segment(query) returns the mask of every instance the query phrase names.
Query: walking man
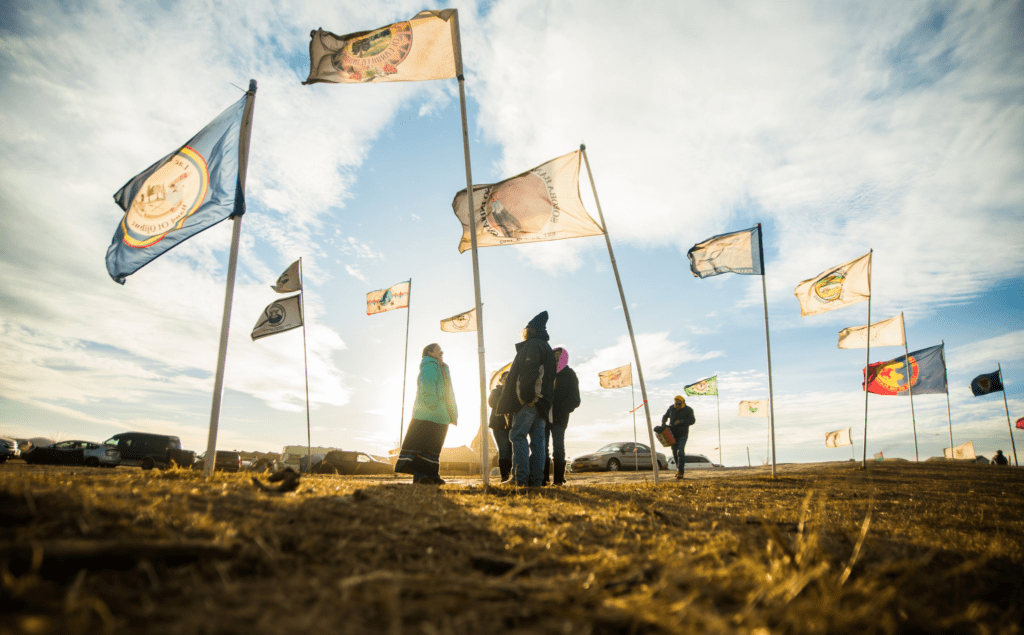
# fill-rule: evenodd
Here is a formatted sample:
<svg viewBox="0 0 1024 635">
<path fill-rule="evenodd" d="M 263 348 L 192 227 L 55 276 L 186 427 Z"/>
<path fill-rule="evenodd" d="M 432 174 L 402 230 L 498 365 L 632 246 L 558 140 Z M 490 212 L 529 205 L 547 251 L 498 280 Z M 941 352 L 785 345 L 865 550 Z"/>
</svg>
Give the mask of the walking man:
<svg viewBox="0 0 1024 635">
<path fill-rule="evenodd" d="M 673 405 L 669 407 L 662 419 L 663 426 L 667 423 L 675 441 L 672 447 L 673 456 L 676 462 L 677 468 L 676 479 L 684 479 L 685 453 L 685 446 L 687 441 L 689 427 L 695 423 L 695 416 L 691 407 L 686 406 L 684 396 L 676 395 Z"/>
</svg>

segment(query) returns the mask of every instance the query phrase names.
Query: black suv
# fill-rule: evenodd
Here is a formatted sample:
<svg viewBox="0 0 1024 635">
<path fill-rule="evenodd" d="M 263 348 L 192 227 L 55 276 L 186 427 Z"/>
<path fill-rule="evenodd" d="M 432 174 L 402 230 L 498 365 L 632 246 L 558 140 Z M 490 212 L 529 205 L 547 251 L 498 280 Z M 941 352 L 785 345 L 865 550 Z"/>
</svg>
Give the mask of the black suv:
<svg viewBox="0 0 1024 635">
<path fill-rule="evenodd" d="M 195 462 L 195 452 L 182 450 L 179 437 L 174 436 L 135 432 L 128 432 L 115 435 L 106 441 L 104 445 L 116 448 L 121 454 L 121 466 L 138 466 L 145 470 L 149 470 L 155 467 L 166 468 L 175 465 L 188 468 Z"/>
</svg>

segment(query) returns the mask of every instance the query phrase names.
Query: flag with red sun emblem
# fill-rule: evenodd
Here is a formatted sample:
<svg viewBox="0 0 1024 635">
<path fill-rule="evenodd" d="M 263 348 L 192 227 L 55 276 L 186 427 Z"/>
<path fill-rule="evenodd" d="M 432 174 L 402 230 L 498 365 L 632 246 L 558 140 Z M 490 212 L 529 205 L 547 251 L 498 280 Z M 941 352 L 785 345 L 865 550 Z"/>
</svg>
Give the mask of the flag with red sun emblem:
<svg viewBox="0 0 1024 635">
<path fill-rule="evenodd" d="M 943 344 L 910 353 L 908 363 L 908 356 L 902 356 L 889 361 L 870 364 L 868 375 L 868 392 L 883 395 L 893 395 L 908 396 L 912 394 L 941 394 L 947 391 Z"/>
</svg>

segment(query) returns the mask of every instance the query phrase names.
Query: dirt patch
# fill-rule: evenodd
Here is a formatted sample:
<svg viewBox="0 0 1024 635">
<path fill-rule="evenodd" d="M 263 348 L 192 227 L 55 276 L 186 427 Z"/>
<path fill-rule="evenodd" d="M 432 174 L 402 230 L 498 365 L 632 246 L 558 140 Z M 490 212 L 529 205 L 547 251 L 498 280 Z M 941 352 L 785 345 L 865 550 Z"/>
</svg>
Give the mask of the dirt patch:
<svg viewBox="0 0 1024 635">
<path fill-rule="evenodd" d="M 274 494 L 258 491 L 247 474 L 216 474 L 209 481 L 196 471 L 35 467 L 11 461 L 0 467 L 0 612 L 6 614 L 0 633 L 276 633 L 288 632 L 460 634 L 501 633 L 615 634 L 648 633 L 1019 633 L 1024 610 L 1024 470 L 949 463 L 824 464 L 780 467 L 774 480 L 765 468 L 705 471 L 653 485 L 651 474 L 571 475 L 568 487 L 519 490 L 483 487 L 468 478 L 439 487 L 414 485 L 405 477 L 307 476 L 294 493 Z"/>
</svg>

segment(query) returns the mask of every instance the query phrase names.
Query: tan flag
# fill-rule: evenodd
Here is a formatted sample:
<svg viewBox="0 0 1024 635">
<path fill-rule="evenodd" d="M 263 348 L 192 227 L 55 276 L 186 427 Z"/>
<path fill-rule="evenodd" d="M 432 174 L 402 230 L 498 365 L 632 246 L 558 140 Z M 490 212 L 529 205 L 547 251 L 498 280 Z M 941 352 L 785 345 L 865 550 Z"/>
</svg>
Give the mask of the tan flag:
<svg viewBox="0 0 1024 635">
<path fill-rule="evenodd" d="M 802 317 L 819 314 L 848 306 L 867 300 L 870 295 L 869 273 L 871 261 L 871 252 L 864 256 L 832 268 L 813 278 L 801 282 L 795 289 L 795 294 L 800 303 Z"/>
<path fill-rule="evenodd" d="M 442 331 L 454 333 L 476 331 L 477 329 L 477 323 L 476 308 L 470 310 L 440 321 L 440 327 Z"/>
<path fill-rule="evenodd" d="M 322 83 L 359 83 L 432 80 L 457 77 L 453 44 L 451 19 L 455 9 L 446 9 L 439 11 L 422 11 L 410 20 L 388 25 L 375 30 L 358 32 L 340 36 L 320 29 L 311 32 L 309 77 L 303 84 Z"/>
<path fill-rule="evenodd" d="M 851 432 L 851 428 L 826 433 L 825 439 L 826 447 L 836 447 L 852 445 Z"/>
<path fill-rule="evenodd" d="M 738 416 L 743 417 L 769 417 L 769 399 L 751 401 L 747 400 L 740 402 Z"/>
<path fill-rule="evenodd" d="M 943 448 L 944 457 L 960 460 L 974 460 L 977 458 L 973 444 L 973 441 L 969 441 L 952 449 L 948 448 Z"/>
<path fill-rule="evenodd" d="M 371 315 L 395 309 L 408 308 L 410 297 L 410 281 L 406 281 L 394 285 L 386 289 L 377 290 L 367 293 L 366 297 L 367 307 L 367 315 Z"/>
<path fill-rule="evenodd" d="M 604 371 L 599 373 L 599 380 L 602 388 L 611 389 L 619 388 L 633 385 L 632 380 L 631 363 L 614 369 Z"/>
<path fill-rule="evenodd" d="M 273 302 L 267 306 L 252 331 L 251 337 L 254 341 L 261 338 L 294 329 L 303 325 L 299 299 L 299 294 Z"/>
<path fill-rule="evenodd" d="M 881 346 L 901 346 L 905 344 L 903 315 L 901 314 L 895 317 L 871 324 L 870 329 L 870 343 L 872 347 Z M 839 332 L 838 348 L 843 349 L 867 348 L 868 326 L 859 326 L 845 329 Z"/>
<path fill-rule="evenodd" d="M 291 293 L 302 289 L 299 271 L 299 261 L 297 260 L 288 267 L 279 277 L 275 285 L 270 287 L 278 293 Z"/>
<path fill-rule="evenodd" d="M 517 244 L 599 235 L 603 234 L 602 229 L 585 210 L 579 192 L 580 151 L 574 151 L 514 177 L 494 184 L 473 186 L 473 198 L 478 247 Z M 456 215 L 462 224 L 464 233 L 459 246 L 460 253 L 471 249 L 471 240 L 468 201 L 465 189 L 456 194 L 452 204 Z"/>
</svg>

